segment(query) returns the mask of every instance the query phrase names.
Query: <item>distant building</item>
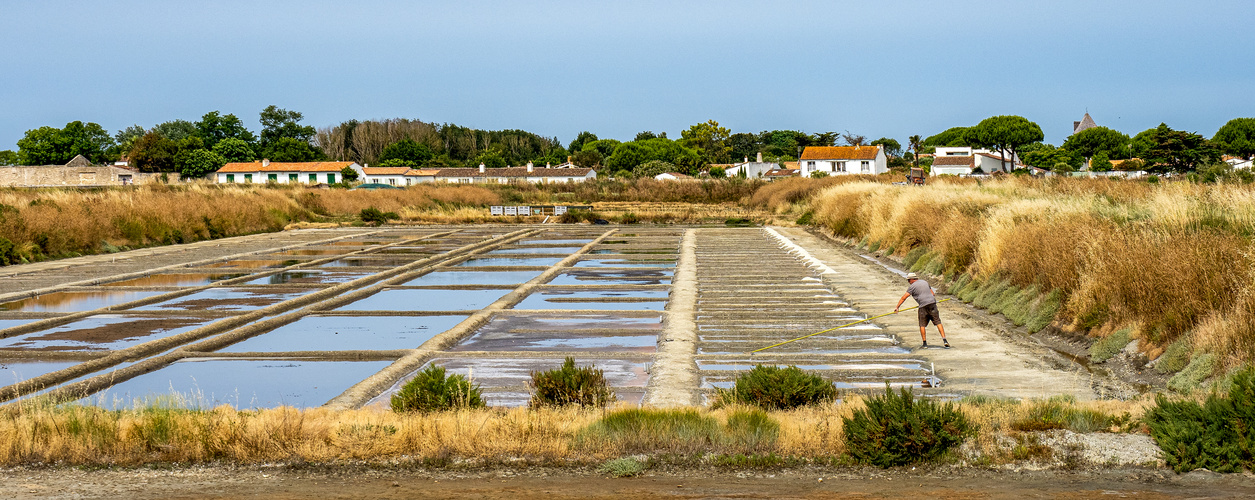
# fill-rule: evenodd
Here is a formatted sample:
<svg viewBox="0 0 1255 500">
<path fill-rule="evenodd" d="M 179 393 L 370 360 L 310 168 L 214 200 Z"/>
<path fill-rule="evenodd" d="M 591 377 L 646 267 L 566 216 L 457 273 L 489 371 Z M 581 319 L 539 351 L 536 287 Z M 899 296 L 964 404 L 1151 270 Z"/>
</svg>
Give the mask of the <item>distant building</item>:
<svg viewBox="0 0 1255 500">
<path fill-rule="evenodd" d="M 762 178 L 769 181 L 773 181 L 778 179 L 801 176 L 801 169 L 778 169 L 765 172 Z"/>
<path fill-rule="evenodd" d="M 981 173 L 989 174 L 999 171 L 1008 171 L 1027 167 L 1019 162 L 1018 156 L 1007 153 L 1006 165 L 1004 169 L 1002 156 L 997 152 L 986 149 L 979 149 L 968 147 L 937 147 L 934 154 L 930 175 L 970 175 L 978 169 Z"/>
<path fill-rule="evenodd" d="M 1090 115 L 1086 112 L 1083 117 L 1081 121 L 1075 121 L 1074 124 L 1072 135 L 1074 135 L 1084 130 L 1097 127 L 1096 123 L 1094 121 Z"/>
<path fill-rule="evenodd" d="M 142 173 L 132 168 L 116 165 L 95 165 L 80 154 L 64 165 L 22 166 L 0 166 L 0 186 L 9 187 L 93 187 L 116 186 L 161 182 L 163 173 Z M 165 180 L 169 182 L 177 182 L 180 178 L 179 173 L 166 173 Z"/>
<path fill-rule="evenodd" d="M 693 180 L 693 177 L 685 174 L 674 172 L 666 172 L 654 176 L 654 179 L 659 180 Z"/>
<path fill-rule="evenodd" d="M 364 182 L 369 183 L 374 183 L 391 185 L 395 186 L 406 185 L 406 174 L 413 169 L 407 167 L 362 167 L 362 173 Z"/>
<path fill-rule="evenodd" d="M 357 172 L 359 180 L 365 177 L 364 168 L 355 162 L 344 161 L 332 162 L 272 162 L 266 158 L 260 161 L 227 163 L 215 173 L 217 183 L 243 183 L 247 184 L 272 182 L 282 184 L 293 183 L 316 184 L 322 183 L 333 184 L 344 181 L 342 171 L 346 166 Z"/>
<path fill-rule="evenodd" d="M 758 152 L 755 161 L 750 161 L 747 157 L 744 162 L 723 166 L 728 177 L 740 176 L 743 172 L 746 178 L 760 178 L 767 172 L 773 170 L 780 169 L 781 165 L 774 162 L 763 162 L 762 153 Z"/>
<path fill-rule="evenodd" d="M 505 184 L 515 182 L 542 183 L 558 183 L 581 182 L 588 180 L 596 179 L 597 175 L 593 169 L 577 167 L 565 168 L 536 168 L 530 163 L 525 167 L 487 168 L 482 163 L 477 169 L 471 168 L 438 169 L 433 176 L 433 182 L 464 183 L 492 183 Z"/>
<path fill-rule="evenodd" d="M 1233 168 L 1236 169 L 1252 169 L 1252 160 L 1250 159 L 1235 156 L 1223 155 L 1223 160 Z"/>
<path fill-rule="evenodd" d="M 816 172 L 826 172 L 830 175 L 877 174 L 888 172 L 887 157 L 881 145 L 871 146 L 813 147 L 805 147 L 799 160 L 802 166 L 802 175 L 808 176 Z"/>
</svg>

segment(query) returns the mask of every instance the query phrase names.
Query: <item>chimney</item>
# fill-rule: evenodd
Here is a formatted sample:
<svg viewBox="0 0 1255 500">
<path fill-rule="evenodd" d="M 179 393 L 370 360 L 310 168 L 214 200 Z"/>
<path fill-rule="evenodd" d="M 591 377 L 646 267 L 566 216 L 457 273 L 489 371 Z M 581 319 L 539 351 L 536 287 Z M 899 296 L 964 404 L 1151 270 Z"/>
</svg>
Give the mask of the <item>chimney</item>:
<svg viewBox="0 0 1255 500">
<path fill-rule="evenodd" d="M 746 156 L 747 157 L 743 157 L 743 163 L 748 163 L 748 157 Z"/>
<path fill-rule="evenodd" d="M 757 153 L 756 162 L 758 163 L 762 163 L 763 161 L 762 153 L 760 152 Z"/>
<path fill-rule="evenodd" d="M 548 169 L 552 167 L 551 166 L 550 162 L 547 162 L 546 167 L 544 168 Z"/>
<path fill-rule="evenodd" d="M 262 165 L 263 167 L 267 167 L 270 163 L 270 160 L 268 159 L 262 159 Z"/>
<path fill-rule="evenodd" d="M 481 163 L 479 166 L 479 173 L 483 174 L 487 171 L 486 170 L 485 164 Z"/>
<path fill-rule="evenodd" d="M 572 156 L 568 155 L 567 160 L 567 164 L 572 163 Z"/>
<path fill-rule="evenodd" d="M 528 174 L 529 173 L 533 173 L 534 169 L 533 162 L 529 161 L 526 166 Z"/>
</svg>

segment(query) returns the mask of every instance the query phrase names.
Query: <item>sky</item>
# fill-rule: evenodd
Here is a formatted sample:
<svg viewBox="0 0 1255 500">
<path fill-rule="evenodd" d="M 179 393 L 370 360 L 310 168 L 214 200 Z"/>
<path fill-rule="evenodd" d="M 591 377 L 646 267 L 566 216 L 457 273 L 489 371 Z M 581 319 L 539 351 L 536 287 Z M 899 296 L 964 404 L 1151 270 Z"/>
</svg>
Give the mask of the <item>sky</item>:
<svg viewBox="0 0 1255 500">
<path fill-rule="evenodd" d="M 1231 118 L 1255 116 L 1255 42 L 1250 24 L 1255 4 L 1248 1 L 961 0 L 799 1 L 409 1 L 124 1 L 0 0 L 0 149 L 14 149 L 26 130 L 76 121 L 97 122 L 112 133 L 138 123 L 146 128 L 173 119 L 196 121 L 209 110 L 236 114 L 256 133 L 259 112 L 269 104 L 303 113 L 307 124 L 325 128 L 347 120 L 405 118 L 485 129 L 523 129 L 567 143 L 584 129 L 604 138 L 630 140 L 639 131 L 667 132 L 673 139 L 692 124 L 713 120 L 737 133 L 780 129 L 849 132 L 871 138 L 931 135 L 954 126 L 969 126 L 993 115 L 1021 115 L 1041 125 L 1048 143 L 1060 144 L 1087 110 L 1098 124 L 1133 134 L 1160 124 L 1209 136 Z"/>
</svg>

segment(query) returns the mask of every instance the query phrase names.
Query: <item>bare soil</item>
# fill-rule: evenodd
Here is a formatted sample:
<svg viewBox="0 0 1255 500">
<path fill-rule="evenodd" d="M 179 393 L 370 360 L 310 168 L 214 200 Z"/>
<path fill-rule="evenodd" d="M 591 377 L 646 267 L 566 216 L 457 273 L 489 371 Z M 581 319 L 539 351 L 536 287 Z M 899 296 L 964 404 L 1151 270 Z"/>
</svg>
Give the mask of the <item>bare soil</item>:
<svg viewBox="0 0 1255 500">
<path fill-rule="evenodd" d="M 263 498 L 284 499 L 319 498 L 512 498 L 798 498 L 805 499 L 848 498 L 1085 498 L 1102 497 L 1148 499 L 1185 498 L 1255 498 L 1255 475 L 1217 474 L 1201 471 L 1180 475 L 1156 470 L 1136 469 L 1094 471 L 956 470 L 945 468 L 918 470 L 840 469 L 813 467 L 778 470 L 732 470 L 708 468 L 686 468 L 648 472 L 635 478 L 611 478 L 590 468 L 501 468 L 466 470 L 379 469 L 356 466 L 308 467 L 261 466 L 245 467 L 205 466 L 167 469 L 112 469 L 88 471 L 75 469 L 48 468 L 0 470 L 0 498 L 125 498 L 136 500 L 155 498 Z"/>
</svg>

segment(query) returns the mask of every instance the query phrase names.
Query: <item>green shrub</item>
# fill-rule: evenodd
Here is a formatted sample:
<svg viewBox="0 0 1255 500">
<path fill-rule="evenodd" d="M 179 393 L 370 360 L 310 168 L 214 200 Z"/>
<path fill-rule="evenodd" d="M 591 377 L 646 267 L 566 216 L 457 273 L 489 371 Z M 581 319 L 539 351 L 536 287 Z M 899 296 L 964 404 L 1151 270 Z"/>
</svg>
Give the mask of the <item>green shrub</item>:
<svg viewBox="0 0 1255 500">
<path fill-rule="evenodd" d="M 814 215 L 813 211 L 807 211 L 800 216 L 796 221 L 796 225 L 812 225 L 814 222 Z"/>
<path fill-rule="evenodd" d="M 908 269 L 917 261 L 928 251 L 926 247 L 921 246 L 911 249 L 904 257 L 901 264 Z"/>
<path fill-rule="evenodd" d="M 432 365 L 417 374 L 414 378 L 407 382 L 391 400 L 391 409 L 396 412 L 428 412 L 462 408 L 477 408 L 485 406 L 479 386 L 473 384 L 463 376 L 455 374 L 446 377 L 445 367 Z"/>
<path fill-rule="evenodd" d="M 847 451 L 856 461 L 885 468 L 937 459 L 976 433 L 976 426 L 950 402 L 942 404 L 926 399 L 916 399 L 908 389 L 904 388 L 897 394 L 886 384 L 886 395 L 869 398 L 865 408 L 855 411 L 851 418 L 843 418 Z"/>
<path fill-rule="evenodd" d="M 626 212 L 620 216 L 618 222 L 624 224 L 635 224 L 640 222 L 640 218 L 635 214 L 631 212 Z"/>
<path fill-rule="evenodd" d="M 1063 302 L 1063 293 L 1059 290 L 1053 290 L 1044 297 L 1039 299 L 1030 310 L 1029 315 L 1026 319 L 1025 326 L 1030 333 L 1035 333 L 1041 330 L 1050 324 L 1055 318 Z"/>
<path fill-rule="evenodd" d="M 753 221 L 748 218 L 729 218 L 725 220 L 725 225 L 729 227 L 748 227 L 753 225 Z"/>
<path fill-rule="evenodd" d="M 765 449 L 773 446 L 779 434 L 780 424 L 770 417 L 765 410 L 757 408 L 745 410 L 737 410 L 729 414 L 725 428 L 725 436 L 730 445 L 738 449 L 751 450 Z"/>
<path fill-rule="evenodd" d="M 530 384 L 533 392 L 529 405 L 534 407 L 576 405 L 587 407 L 603 407 L 616 399 L 614 392 L 609 388 L 602 370 L 588 366 L 576 368 L 573 358 L 567 356 L 561 368 L 540 372 L 532 372 Z"/>
<path fill-rule="evenodd" d="M 723 441 L 720 425 L 714 417 L 703 415 L 697 410 L 692 408 L 661 409 L 647 408 L 634 408 L 609 412 L 597 421 L 577 433 L 575 440 L 577 447 L 592 450 L 612 450 L 624 453 L 654 453 L 689 454 L 706 452 Z"/>
<path fill-rule="evenodd" d="M 834 384 L 817 375 L 808 373 L 794 366 L 784 368 L 766 365 L 757 365 L 752 370 L 739 374 L 732 389 L 718 389 L 712 406 L 716 408 L 740 404 L 756 406 L 769 410 L 790 409 L 802 406 L 829 403 L 835 400 L 838 394 Z"/>
<path fill-rule="evenodd" d="M 1151 431 L 1151 435 L 1162 451 L 1165 463 L 1180 473 L 1203 467 L 1216 472 L 1239 472 L 1243 466 L 1255 469 L 1255 368 L 1249 367 L 1236 374 L 1225 398 L 1213 393 L 1202 405 L 1195 401 L 1170 401 L 1162 395 L 1157 397 L 1156 406 L 1147 411 L 1144 420 Z"/>
<path fill-rule="evenodd" d="M 388 220 L 400 219 L 399 215 L 394 212 L 383 212 L 373 207 L 367 207 L 369 208 L 362 209 L 359 215 L 363 222 L 377 226 L 387 223 Z"/>
<path fill-rule="evenodd" d="M 1190 360 L 1191 350 L 1191 341 L 1187 338 L 1182 338 L 1173 343 L 1168 346 L 1158 359 L 1155 366 L 1156 371 L 1164 374 L 1180 372 L 1187 366 Z"/>
<path fill-rule="evenodd" d="M 598 469 L 599 472 L 609 474 L 615 477 L 632 477 L 640 474 L 647 469 L 647 464 L 637 459 L 628 457 L 610 460 L 603 463 Z"/>
<path fill-rule="evenodd" d="M 1198 388 L 1203 381 L 1215 373 L 1215 357 L 1207 353 L 1198 353 L 1193 356 L 1187 366 L 1169 380 L 1168 387 L 1175 391 L 1183 393 L 1188 393 L 1193 391 Z"/>
<path fill-rule="evenodd" d="M 1105 337 L 1100 339 L 1091 346 L 1089 350 L 1091 359 L 1094 362 L 1101 363 L 1119 354 L 1131 340 L 1130 336 L 1132 332 L 1132 328 L 1126 328 L 1117 331 Z"/>
</svg>

